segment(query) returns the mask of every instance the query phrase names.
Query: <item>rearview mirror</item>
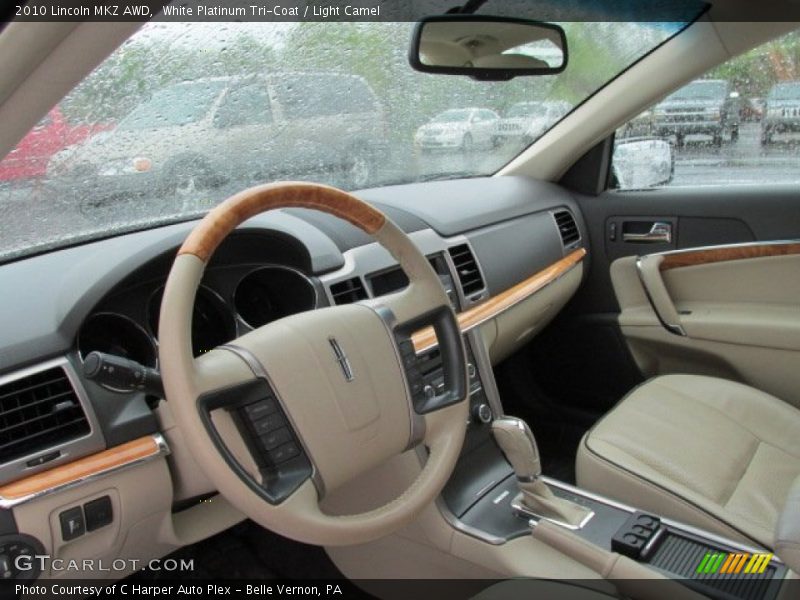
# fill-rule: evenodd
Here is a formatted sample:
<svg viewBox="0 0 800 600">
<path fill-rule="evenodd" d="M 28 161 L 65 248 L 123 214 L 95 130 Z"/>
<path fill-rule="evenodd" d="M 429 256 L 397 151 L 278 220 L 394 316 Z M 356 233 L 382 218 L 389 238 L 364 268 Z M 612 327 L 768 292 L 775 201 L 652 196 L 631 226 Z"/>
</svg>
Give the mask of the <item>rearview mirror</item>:
<svg viewBox="0 0 800 600">
<path fill-rule="evenodd" d="M 489 81 L 508 80 L 518 76 L 547 75 L 561 73 L 566 67 L 568 58 L 566 36 L 563 29 L 557 25 L 518 19 L 473 15 L 445 15 L 425 19 L 417 24 L 412 41 L 409 58 L 412 68 L 422 72 L 457 75 L 467 75 L 476 79 Z"/>
<path fill-rule="evenodd" d="M 671 181 L 674 173 L 674 156 L 671 143 L 665 139 L 657 138 L 631 138 L 617 141 L 613 152 L 612 165 L 613 172 L 619 189 L 643 189 L 667 184 Z"/>
</svg>

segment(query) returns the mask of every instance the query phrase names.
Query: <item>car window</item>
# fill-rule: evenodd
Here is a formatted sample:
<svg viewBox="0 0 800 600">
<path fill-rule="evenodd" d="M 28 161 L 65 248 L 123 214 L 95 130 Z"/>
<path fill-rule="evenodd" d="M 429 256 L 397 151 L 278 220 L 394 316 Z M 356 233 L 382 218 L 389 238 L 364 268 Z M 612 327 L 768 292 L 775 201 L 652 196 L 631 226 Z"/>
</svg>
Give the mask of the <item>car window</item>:
<svg viewBox="0 0 800 600">
<path fill-rule="evenodd" d="M 639 114 L 617 130 L 612 168 L 616 187 L 621 189 L 649 187 L 744 184 L 797 183 L 800 178 L 800 31 L 795 31 L 777 40 L 771 41 L 723 64 L 681 88 Z M 662 144 L 641 144 L 642 138 L 660 139 L 669 144 L 674 164 L 668 167 L 661 164 L 666 158 Z M 653 183 L 663 178 L 655 172 L 668 174 L 666 180 Z"/>
<path fill-rule="evenodd" d="M 414 22 L 150 22 L 141 27 L 60 102 L 59 136 L 37 133 L 37 151 L 26 141 L 0 164 L 0 204 L 5 224 L 0 241 L 0 261 L 108 235 L 198 216 L 245 187 L 279 178 L 317 181 L 350 190 L 421 181 L 492 175 L 536 141 L 556 121 L 534 118 L 495 124 L 494 113 L 504 115 L 519 102 L 562 103 L 568 113 L 644 56 L 682 30 L 698 14 L 696 6 L 686 9 L 686 20 L 653 23 L 604 20 L 601 10 L 591 12 L 599 19 L 562 23 L 571 42 L 569 66 L 560 74 L 488 82 L 459 77 L 434 76 L 412 70 L 407 59 Z M 270 109 L 276 128 L 268 135 L 222 136 L 221 121 L 244 128 L 266 117 Z M 266 82 L 271 105 L 244 90 L 256 77 Z M 538 3 L 520 2 L 514 16 L 536 17 Z M 473 113 L 485 118 L 477 128 L 468 119 Z M 489 3 L 476 9 L 487 14 L 497 9 Z M 54 206 L 59 206 L 59 219 L 50 218 Z"/>
<path fill-rule="evenodd" d="M 380 110 L 373 93 L 362 78 L 343 75 L 316 74 L 312 77 L 300 74 L 288 76 L 280 76 L 272 79 L 278 102 L 282 106 L 283 115 L 290 120 L 338 115 L 366 114 L 374 116 Z"/>
<path fill-rule="evenodd" d="M 256 83 L 232 89 L 225 97 L 214 118 L 215 126 L 220 127 L 235 127 L 254 124 L 265 124 L 271 122 L 272 118 L 270 103 L 267 90 L 264 84 Z"/>
<path fill-rule="evenodd" d="M 283 77 L 275 79 L 274 84 L 277 100 L 282 109 L 284 117 L 290 120 L 297 120 L 336 114 L 342 110 L 343 97 L 347 93 L 342 90 L 332 90 L 327 87 L 331 85 L 331 78 L 324 78 L 326 85 L 322 85 L 323 76 L 316 78 L 302 76 L 300 77 Z"/>
<path fill-rule="evenodd" d="M 472 114 L 472 111 L 468 110 L 449 110 L 440 114 L 433 118 L 433 122 L 446 123 L 451 122 L 468 121 Z"/>
<path fill-rule="evenodd" d="M 34 130 L 40 130 L 48 127 L 53 125 L 53 119 L 49 114 L 40 120 L 34 128 Z"/>
<path fill-rule="evenodd" d="M 157 91 L 148 99 L 143 102 L 121 120 L 117 128 L 121 130 L 150 129 L 158 129 L 171 126 L 181 126 L 197 122 L 208 115 L 214 103 L 228 83 L 224 81 L 198 81 L 190 83 L 184 83 L 167 87 Z"/>
</svg>

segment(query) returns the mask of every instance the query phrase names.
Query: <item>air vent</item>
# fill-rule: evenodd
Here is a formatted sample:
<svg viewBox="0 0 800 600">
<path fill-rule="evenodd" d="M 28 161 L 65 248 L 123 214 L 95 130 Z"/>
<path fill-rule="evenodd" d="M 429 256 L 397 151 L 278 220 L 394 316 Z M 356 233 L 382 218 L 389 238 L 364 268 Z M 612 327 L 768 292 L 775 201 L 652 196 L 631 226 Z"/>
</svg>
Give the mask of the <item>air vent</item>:
<svg viewBox="0 0 800 600">
<path fill-rule="evenodd" d="M 453 261 L 462 290 L 465 297 L 484 289 L 485 285 L 477 263 L 468 244 L 462 244 L 449 249 L 450 254 Z"/>
<path fill-rule="evenodd" d="M 0 455 L 5 462 L 41 451 L 88 434 L 91 429 L 84 410 L 63 368 L 54 367 L 13 381 L 0 386 Z"/>
<path fill-rule="evenodd" d="M 576 222 L 572 213 L 566 210 L 556 212 L 552 214 L 554 218 L 560 234 L 564 247 L 567 248 L 573 245 L 581 239 L 580 233 Z"/>
<path fill-rule="evenodd" d="M 353 303 L 367 298 L 367 292 L 360 278 L 355 277 L 350 279 L 332 284 L 330 290 L 334 304 L 339 305 Z"/>
</svg>

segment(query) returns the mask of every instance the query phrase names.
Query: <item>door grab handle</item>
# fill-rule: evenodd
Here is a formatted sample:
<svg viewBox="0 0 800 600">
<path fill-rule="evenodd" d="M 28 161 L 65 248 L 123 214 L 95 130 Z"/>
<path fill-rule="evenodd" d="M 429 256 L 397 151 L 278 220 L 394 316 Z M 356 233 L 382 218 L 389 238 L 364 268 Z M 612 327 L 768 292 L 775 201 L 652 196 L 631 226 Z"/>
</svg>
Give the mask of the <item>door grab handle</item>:
<svg viewBox="0 0 800 600">
<path fill-rule="evenodd" d="M 650 231 L 645 233 L 622 233 L 623 242 L 638 243 L 671 243 L 672 239 L 672 225 L 667 222 L 654 222 L 651 227 Z"/>
<path fill-rule="evenodd" d="M 667 290 L 660 272 L 660 266 L 664 256 L 660 254 L 652 254 L 639 257 L 636 261 L 636 269 L 646 297 L 659 321 L 666 330 L 673 334 L 680 336 L 688 336 L 681 323 L 680 314 L 677 310 L 674 303 Z"/>
</svg>

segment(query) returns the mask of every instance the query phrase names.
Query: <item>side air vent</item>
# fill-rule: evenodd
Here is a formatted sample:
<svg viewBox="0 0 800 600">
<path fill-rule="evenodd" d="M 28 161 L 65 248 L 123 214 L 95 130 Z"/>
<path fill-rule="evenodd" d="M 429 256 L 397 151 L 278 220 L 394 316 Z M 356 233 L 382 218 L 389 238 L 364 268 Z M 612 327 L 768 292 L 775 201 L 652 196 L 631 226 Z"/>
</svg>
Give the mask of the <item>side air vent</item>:
<svg viewBox="0 0 800 600">
<path fill-rule="evenodd" d="M 485 285 L 477 263 L 468 244 L 462 244 L 449 249 L 464 296 L 467 297 L 475 293 L 484 289 Z"/>
<path fill-rule="evenodd" d="M 330 289 L 331 294 L 334 304 L 339 305 L 353 303 L 368 298 L 367 292 L 360 278 L 356 277 L 347 280 L 331 284 Z"/>
<path fill-rule="evenodd" d="M 0 385 L 0 455 L 5 463 L 87 435 L 91 429 L 80 401 L 64 369 L 60 367 L 53 367 Z"/>
<path fill-rule="evenodd" d="M 552 214 L 554 218 L 562 240 L 564 248 L 568 248 L 576 244 L 581 238 L 577 224 L 571 212 L 567 210 L 561 210 Z"/>
</svg>

